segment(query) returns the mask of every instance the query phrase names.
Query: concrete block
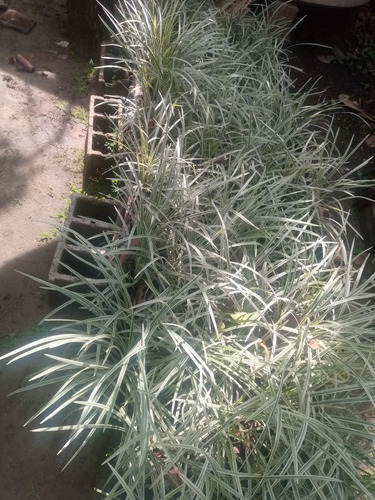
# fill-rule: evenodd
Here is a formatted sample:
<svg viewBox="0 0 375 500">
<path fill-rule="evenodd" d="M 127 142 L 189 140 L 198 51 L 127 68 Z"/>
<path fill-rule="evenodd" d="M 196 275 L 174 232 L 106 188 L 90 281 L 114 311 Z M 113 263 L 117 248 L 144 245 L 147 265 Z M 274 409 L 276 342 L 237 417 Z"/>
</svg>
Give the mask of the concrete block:
<svg viewBox="0 0 375 500">
<path fill-rule="evenodd" d="M 116 130 L 124 116 L 124 106 L 121 99 L 107 98 L 94 95 L 90 99 L 89 116 L 85 152 L 83 178 L 83 188 L 86 189 L 90 182 L 102 178 L 105 174 L 110 172 L 116 163 L 113 155 L 116 145 Z"/>
<path fill-rule="evenodd" d="M 127 97 L 130 83 L 130 74 L 124 66 L 121 56 L 121 47 L 109 42 L 104 42 L 101 46 L 101 54 L 100 67 L 98 77 L 98 93 L 103 96 L 108 95 Z"/>
<path fill-rule="evenodd" d="M 113 201 L 109 200 L 100 199 L 78 193 L 73 193 L 71 202 L 67 218 L 66 219 L 66 223 L 71 224 L 70 219 L 74 222 L 77 218 L 81 222 L 86 222 L 88 221 L 94 225 L 101 225 L 102 223 L 109 224 L 115 223 L 117 219 L 117 212 L 116 207 Z"/>
<path fill-rule="evenodd" d="M 94 254 L 78 245 L 80 237 L 88 239 L 95 249 L 99 249 L 108 243 L 112 238 L 117 217 L 117 211 L 114 203 L 108 200 L 100 200 L 94 197 L 74 193 L 72 198 L 69 210 L 64 223 L 64 230 L 59 240 L 49 272 L 49 281 L 59 286 L 71 285 L 80 282 L 79 278 L 75 276 L 74 271 L 78 272 L 99 288 L 106 285 L 101 281 L 103 277 L 99 271 L 93 267 L 94 261 Z"/>
</svg>

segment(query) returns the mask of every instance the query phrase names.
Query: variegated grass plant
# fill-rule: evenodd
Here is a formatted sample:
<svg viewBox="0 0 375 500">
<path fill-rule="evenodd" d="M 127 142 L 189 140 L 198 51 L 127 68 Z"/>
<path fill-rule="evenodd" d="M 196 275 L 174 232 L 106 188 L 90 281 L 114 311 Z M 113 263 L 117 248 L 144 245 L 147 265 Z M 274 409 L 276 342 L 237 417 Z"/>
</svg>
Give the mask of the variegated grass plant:
<svg viewBox="0 0 375 500">
<path fill-rule="evenodd" d="M 189 4 L 161 1 L 119 3 L 123 21 L 114 18 L 113 30 L 127 48 L 125 35 L 148 41 L 127 57 L 150 99 L 142 107 L 129 105 L 122 152 L 118 159 L 118 205 L 121 224 L 115 225 L 101 248 L 73 231 L 65 233 L 95 258 L 86 263 L 96 271 L 102 286 L 70 268 L 80 283 L 62 288 L 43 283 L 47 288 L 56 289 L 68 299 L 47 318 L 56 322 L 66 305 L 79 305 L 81 319 L 61 319 L 48 336 L 2 356 L 13 361 L 36 352 L 45 352 L 52 364 L 34 376 L 24 390 L 56 383 L 61 388 L 31 420 L 40 420 L 40 431 L 70 430 L 67 446 L 76 440 L 79 452 L 95 432 L 111 431 L 115 443 L 106 461 L 112 472 L 101 493 L 105 499 L 258 500 L 309 499 L 313 500 L 373 498 L 375 492 L 372 417 L 375 397 L 374 329 L 375 313 L 373 282 L 353 256 L 355 242 L 348 242 L 348 215 L 343 207 L 361 183 L 342 170 L 351 153 L 337 154 L 334 135 L 319 106 L 306 107 L 304 94 L 291 94 L 286 69 L 280 59 L 280 48 L 264 22 L 256 18 L 226 19 L 223 14 L 210 10 L 203 27 L 197 13 Z M 179 35 L 172 57 L 159 59 L 160 78 L 146 64 L 155 40 L 146 21 L 162 36 L 165 21 Z M 190 42 L 204 53 L 200 84 L 185 89 L 181 75 L 200 60 L 195 52 L 178 51 L 188 28 L 195 32 Z M 52 422 L 68 408 L 75 409 L 60 426 Z M 219 49 L 213 52 L 207 40 L 214 40 Z M 238 37 L 251 32 L 251 43 Z M 174 38 L 163 39 L 166 48 Z M 193 17 L 201 28 L 194 31 Z"/>
</svg>

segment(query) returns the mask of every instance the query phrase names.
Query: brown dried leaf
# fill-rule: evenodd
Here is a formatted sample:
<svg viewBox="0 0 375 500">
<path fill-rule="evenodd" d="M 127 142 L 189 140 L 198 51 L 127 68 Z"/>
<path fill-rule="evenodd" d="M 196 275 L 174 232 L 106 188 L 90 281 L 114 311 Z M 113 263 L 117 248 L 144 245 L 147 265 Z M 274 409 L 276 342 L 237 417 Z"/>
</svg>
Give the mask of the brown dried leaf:
<svg viewBox="0 0 375 500">
<path fill-rule="evenodd" d="M 334 55 L 318 55 L 317 58 L 320 61 L 325 64 L 330 64 L 334 59 Z"/>
<path fill-rule="evenodd" d="M 321 347 L 320 346 L 317 340 L 313 338 L 312 338 L 308 340 L 308 343 L 309 347 L 313 350 L 317 350 Z"/>
<path fill-rule="evenodd" d="M 219 7 L 223 10 L 227 10 L 235 14 L 237 14 L 245 12 L 248 8 L 252 2 L 252 0 L 224 0 L 220 2 L 219 3 Z"/>
<path fill-rule="evenodd" d="M 375 148 L 375 135 L 371 135 L 373 136 L 369 136 L 366 140 L 366 144 L 368 147 Z"/>
<path fill-rule="evenodd" d="M 364 118 L 370 121 L 375 121 L 374 117 L 368 114 L 355 102 L 351 100 L 350 99 L 348 95 L 344 94 L 339 94 L 338 98 L 344 105 L 351 109 L 355 111 L 359 114 Z"/>
<path fill-rule="evenodd" d="M 260 346 L 264 349 L 265 353 L 265 360 L 268 361 L 269 361 L 270 355 L 269 356 L 269 351 L 267 347 L 263 342 L 259 340 L 258 342 L 259 346 Z"/>
<path fill-rule="evenodd" d="M 168 486 L 174 489 L 178 487 L 182 484 L 182 480 L 180 474 L 180 473 L 176 467 L 172 467 L 166 474 L 165 477 L 166 483 L 167 481 Z"/>
<path fill-rule="evenodd" d="M 346 57 L 345 55 L 340 48 L 336 47 L 333 47 L 333 50 L 334 56 L 338 61 L 342 61 L 346 59 Z"/>
</svg>

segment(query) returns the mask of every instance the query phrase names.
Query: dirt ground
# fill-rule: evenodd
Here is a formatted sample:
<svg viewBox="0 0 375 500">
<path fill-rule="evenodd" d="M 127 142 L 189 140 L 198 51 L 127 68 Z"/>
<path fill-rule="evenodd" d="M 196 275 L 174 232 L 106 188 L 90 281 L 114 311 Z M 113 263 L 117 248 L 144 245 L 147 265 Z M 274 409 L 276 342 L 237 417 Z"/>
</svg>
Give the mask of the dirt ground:
<svg viewBox="0 0 375 500">
<path fill-rule="evenodd" d="M 56 243 L 53 237 L 53 226 L 66 209 L 73 185 L 80 187 L 86 132 L 86 123 L 89 94 L 85 80 L 89 61 L 78 59 L 74 49 L 61 47 L 56 43 L 67 40 L 65 6 L 63 0 L 10 0 L 9 7 L 37 22 L 29 35 L 7 28 L 0 29 L 0 352 L 32 338 L 38 330 L 38 323 L 48 311 L 49 303 L 46 293 L 35 282 L 15 271 L 47 278 Z M 41 404 L 46 395 L 37 393 L 8 397 L 9 393 L 22 385 L 28 373 L 35 371 L 40 359 L 30 360 L 26 363 L 8 367 L 0 364 L 0 499 L 9 500 L 82 500 L 94 498 L 92 486 L 97 469 L 83 456 L 61 475 L 65 457 L 56 457 L 63 437 L 56 434 L 36 435 L 23 427 L 24 423 Z M 21 54 L 36 68 L 33 74 L 18 70 L 12 62 L 15 54 Z"/>
<path fill-rule="evenodd" d="M 339 131 L 337 143 L 342 151 L 346 150 L 350 144 L 353 151 L 359 145 L 351 160 L 351 166 L 355 167 L 364 161 L 369 160 L 364 170 L 364 176 L 374 179 L 375 175 L 374 147 L 367 146 L 366 138 L 375 134 L 375 0 L 371 0 L 368 4 L 361 8 L 341 9 L 301 5 L 296 20 L 289 48 L 290 63 L 299 70 L 292 73 L 296 81 L 296 89 L 304 85 L 315 90 L 315 100 L 338 104 L 340 107 L 333 113 L 335 130 Z M 349 107 L 352 103 L 357 109 Z"/>
<path fill-rule="evenodd" d="M 17 271 L 46 279 L 57 242 L 50 237 L 57 217 L 65 212 L 73 185 L 80 187 L 86 130 L 84 109 L 88 107 L 89 91 L 85 83 L 88 61 L 77 58 L 74 49 L 61 47 L 56 43 L 67 40 L 65 3 L 61 0 L 10 0 L 10 7 L 36 21 L 36 25 L 28 35 L 9 29 L 0 29 L 0 352 L 4 352 L 40 334 L 39 322 L 48 311 L 50 306 L 47 294 L 34 282 Z M 61 474 L 66 457 L 57 454 L 63 440 L 60 434 L 35 434 L 22 425 L 40 406 L 48 394 L 32 392 L 6 397 L 10 392 L 20 387 L 41 362 L 41 357 L 7 367 L 0 363 L 0 500 L 90 500 L 98 497 L 93 490 L 100 463 L 100 453 L 95 447 L 81 456 Z M 320 92 L 319 99 L 337 100 L 340 94 L 346 94 L 369 114 L 375 114 L 375 24 L 370 23 L 375 17 L 375 4 L 374 0 L 366 8 L 342 11 L 303 7 L 297 20 L 299 24 L 291 38 L 290 51 L 292 64 L 304 70 L 296 73 L 297 87 L 310 80 Z M 349 116 L 344 106 L 337 122 L 342 129 L 341 143 L 344 150 L 354 134 L 357 142 L 375 133 L 374 125 L 363 121 L 355 110 Z M 21 71 L 9 61 L 18 53 L 27 58 L 35 68 L 34 74 Z M 364 144 L 356 152 L 352 162 L 359 163 L 374 155 L 375 149 Z M 375 165 L 373 159 L 367 166 L 368 175 L 375 177 Z"/>
<path fill-rule="evenodd" d="M 76 118 L 82 106 L 87 107 L 88 97 L 77 90 L 77 80 L 84 70 L 83 62 L 73 58 L 71 50 L 60 47 L 55 43 L 66 40 L 64 3 L 58 0 L 45 1 L 41 0 L 30 1 L 12 0 L 11 7 L 35 20 L 37 24 L 28 35 L 9 29 L 0 29 L 0 208 L 0 308 L 2 336 L 17 334 L 31 326 L 35 326 L 46 311 L 44 297 L 32 281 L 15 273 L 14 269 L 46 278 L 54 248 L 54 242 L 49 244 L 41 240 L 49 238 L 55 219 L 51 217 L 63 213 L 70 195 L 71 184 L 80 184 L 86 123 Z M 14 64 L 9 63 L 10 59 L 19 52 L 35 66 L 35 73 L 19 72 Z"/>
</svg>

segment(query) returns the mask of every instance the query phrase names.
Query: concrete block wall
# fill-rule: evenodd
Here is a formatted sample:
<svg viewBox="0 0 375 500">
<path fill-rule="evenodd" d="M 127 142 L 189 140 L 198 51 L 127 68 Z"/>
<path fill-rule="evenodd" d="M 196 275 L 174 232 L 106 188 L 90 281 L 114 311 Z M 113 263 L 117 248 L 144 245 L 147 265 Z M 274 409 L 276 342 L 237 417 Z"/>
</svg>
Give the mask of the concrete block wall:
<svg viewBox="0 0 375 500">
<path fill-rule="evenodd" d="M 84 163 L 83 180 L 83 189 L 85 190 L 92 180 L 97 179 L 110 173 L 116 162 L 113 154 L 116 147 L 116 130 L 124 116 L 124 108 L 123 103 L 120 99 L 112 98 L 107 98 L 100 96 L 92 95 L 90 99 L 89 114 L 89 120 L 87 134 Z"/>
<path fill-rule="evenodd" d="M 99 271 L 95 268 L 94 253 L 112 239 L 118 216 L 115 205 L 112 201 L 99 199 L 91 196 L 75 193 L 72 197 L 70 207 L 64 225 L 64 230 L 59 240 L 49 273 L 49 280 L 59 286 L 73 285 L 81 281 L 74 273 L 79 273 L 87 279 L 89 283 L 99 287 L 105 286 Z M 97 94 L 90 97 L 88 127 L 85 148 L 83 179 L 83 191 L 87 189 L 93 181 L 111 177 L 111 172 L 116 164 L 116 158 L 112 155 L 117 152 L 116 131 L 122 127 L 125 114 L 124 104 L 128 95 L 131 82 L 131 77 L 121 65 L 121 58 L 113 44 L 103 43 L 101 49 L 100 71 L 98 77 Z M 78 243 L 81 238 L 89 240 L 93 247 L 91 252 L 84 249 Z"/>
<path fill-rule="evenodd" d="M 74 273 L 80 273 L 92 283 L 99 287 L 105 285 L 101 282 L 102 276 L 99 270 L 93 267 L 95 250 L 99 250 L 107 243 L 114 233 L 114 225 L 118 217 L 115 204 L 109 200 L 103 200 L 74 192 L 72 197 L 70 207 L 64 223 L 64 228 L 56 249 L 49 273 L 49 281 L 59 286 L 73 285 L 81 280 Z M 91 252 L 82 248 L 78 243 L 81 238 L 89 241 L 93 248 Z"/>
<path fill-rule="evenodd" d="M 111 42 L 104 42 L 101 46 L 101 54 L 98 78 L 98 94 L 103 96 L 107 95 L 127 97 L 129 87 L 131 83 L 131 75 L 122 64 L 120 48 Z"/>
</svg>

